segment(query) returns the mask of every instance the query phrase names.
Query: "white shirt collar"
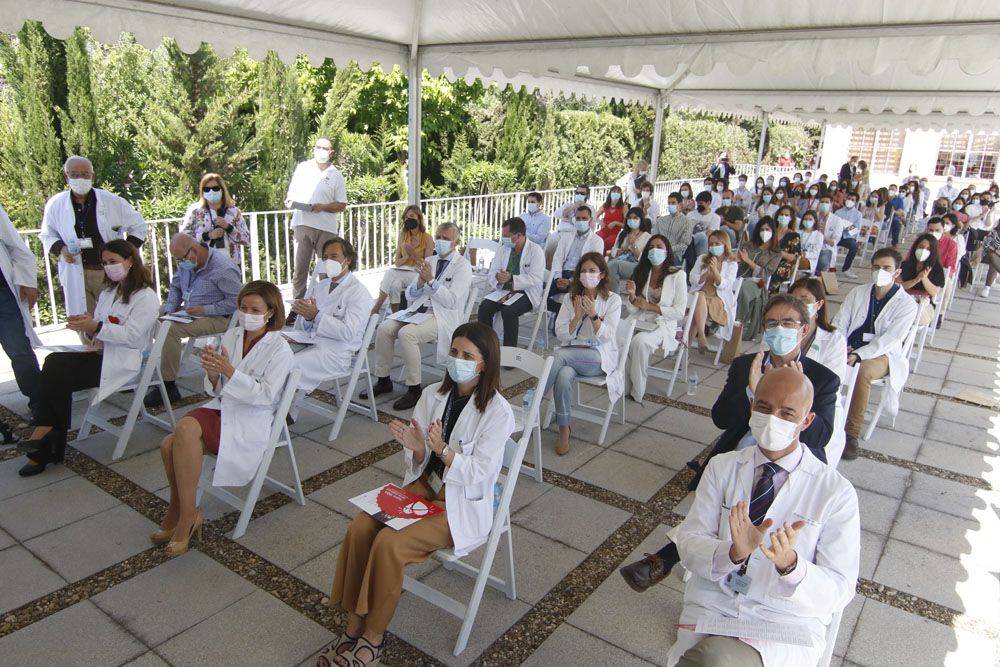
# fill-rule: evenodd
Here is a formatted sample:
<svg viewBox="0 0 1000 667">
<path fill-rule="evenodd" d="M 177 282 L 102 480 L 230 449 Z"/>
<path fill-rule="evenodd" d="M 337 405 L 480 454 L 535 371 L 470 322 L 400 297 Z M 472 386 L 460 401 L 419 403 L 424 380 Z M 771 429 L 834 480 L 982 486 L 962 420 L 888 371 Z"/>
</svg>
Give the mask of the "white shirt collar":
<svg viewBox="0 0 1000 667">
<path fill-rule="evenodd" d="M 804 449 L 800 442 L 800 446 L 788 454 L 774 462 L 786 472 L 790 473 L 797 468 L 801 461 L 804 451 Z M 763 453 L 759 446 L 755 446 L 754 459 L 754 467 L 755 471 L 759 467 L 771 461 Z"/>
</svg>

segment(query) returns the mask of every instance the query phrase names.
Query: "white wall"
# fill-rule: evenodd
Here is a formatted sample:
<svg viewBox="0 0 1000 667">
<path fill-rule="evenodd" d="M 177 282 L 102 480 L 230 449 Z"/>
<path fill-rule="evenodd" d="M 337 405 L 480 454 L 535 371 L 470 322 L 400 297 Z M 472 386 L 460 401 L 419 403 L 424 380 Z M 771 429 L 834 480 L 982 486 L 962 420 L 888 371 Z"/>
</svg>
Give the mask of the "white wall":
<svg viewBox="0 0 1000 667">
<path fill-rule="evenodd" d="M 831 178 L 835 178 L 839 172 L 840 168 L 849 158 L 848 152 L 852 130 L 852 126 L 838 126 L 828 125 L 824 137 L 824 142 L 820 158 L 818 173 L 827 173 Z"/>
</svg>

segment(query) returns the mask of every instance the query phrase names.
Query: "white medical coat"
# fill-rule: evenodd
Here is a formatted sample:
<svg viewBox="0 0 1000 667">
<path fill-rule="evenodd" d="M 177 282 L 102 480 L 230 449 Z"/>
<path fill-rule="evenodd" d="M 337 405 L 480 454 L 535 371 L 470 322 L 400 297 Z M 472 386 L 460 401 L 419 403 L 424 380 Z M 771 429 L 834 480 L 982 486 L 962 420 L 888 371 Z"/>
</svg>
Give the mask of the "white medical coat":
<svg viewBox="0 0 1000 667">
<path fill-rule="evenodd" d="M 545 256 L 542 248 L 529 240 L 526 240 L 520 257 L 519 274 L 512 277 L 513 291 L 523 291 L 531 303 L 533 308 L 538 308 L 543 290 L 543 281 L 545 268 Z M 506 271 L 510 255 L 513 249 L 502 246 L 495 254 L 488 271 L 487 284 L 492 291 L 501 287 L 496 278 L 496 274 L 500 271 Z"/>
<path fill-rule="evenodd" d="M 101 293 L 95 306 L 94 319 L 102 321 L 103 325 L 95 338 L 103 344 L 103 352 L 100 382 L 95 402 L 102 401 L 137 376 L 141 368 L 143 354 L 149 347 L 159 314 L 160 302 L 158 294 L 152 288 L 144 288 L 134 293 L 126 305 L 118 297 L 116 288 L 108 288 Z"/>
<path fill-rule="evenodd" d="M 624 394 L 624 369 L 619 367 L 619 348 L 617 338 L 618 325 L 621 317 L 621 299 L 619 295 L 611 291 L 606 298 L 598 294 L 595 303 L 597 314 L 604 320 L 595 335 L 591 320 L 587 317 L 578 324 L 579 333 L 568 329 L 575 312 L 572 295 L 567 294 L 563 300 L 555 324 L 556 338 L 563 344 L 570 344 L 576 337 L 585 338 L 596 337 L 598 343 L 597 348 L 601 357 L 601 369 L 605 374 L 610 403 L 616 402 Z"/>
<path fill-rule="evenodd" d="M 33 328 L 27 302 L 21 301 L 19 287 L 23 286 L 37 289 L 38 271 L 35 255 L 19 235 L 4 209 L 0 206 L 0 271 L 20 308 L 25 333 L 33 348 L 42 344 Z"/>
<path fill-rule="evenodd" d="M 430 305 L 437 325 L 437 363 L 444 363 L 448 356 L 452 334 L 456 328 L 466 320 L 465 309 L 470 293 L 472 280 L 472 270 L 469 261 L 454 249 L 449 255 L 443 258 L 437 255 L 432 262 L 432 273 L 438 277 L 418 288 L 419 276 L 414 278 L 406 290 L 407 310 L 414 311 L 425 305 Z M 437 276 L 438 267 L 442 259 L 448 262 L 441 275 Z"/>
</svg>

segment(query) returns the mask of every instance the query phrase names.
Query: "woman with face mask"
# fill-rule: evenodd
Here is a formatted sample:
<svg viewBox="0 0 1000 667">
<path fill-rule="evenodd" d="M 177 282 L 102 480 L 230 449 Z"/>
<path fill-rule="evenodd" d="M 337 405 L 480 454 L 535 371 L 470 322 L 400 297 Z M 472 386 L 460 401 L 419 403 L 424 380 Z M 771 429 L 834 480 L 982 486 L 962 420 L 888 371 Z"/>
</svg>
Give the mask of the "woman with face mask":
<svg viewBox="0 0 1000 667">
<path fill-rule="evenodd" d="M 698 294 L 688 343 L 691 348 L 696 345 L 701 353 L 708 352 L 708 345 L 705 329 L 710 321 L 718 326 L 721 339 L 727 342 L 731 336 L 736 314 L 736 301 L 733 290 L 738 271 L 738 264 L 731 250 L 729 235 L 720 229 L 711 233 L 708 238 L 708 252 L 697 260 L 690 274 L 691 291 Z"/>
<path fill-rule="evenodd" d="M 866 198 L 860 199 L 861 205 L 862 223 L 858 241 L 860 246 L 859 251 L 860 253 L 870 241 L 874 245 L 877 241 L 878 235 L 885 216 L 884 203 L 881 198 L 881 191 L 877 190 L 869 194 Z"/>
<path fill-rule="evenodd" d="M 848 187 L 846 183 L 839 181 L 832 181 L 827 189 L 831 199 L 833 210 L 836 210 L 843 207 Z"/>
<path fill-rule="evenodd" d="M 738 304 L 737 311 L 743 324 L 743 340 L 751 340 L 761 328 L 762 309 L 767 298 L 767 286 L 772 275 L 782 260 L 782 253 L 775 240 L 775 235 L 777 224 L 773 218 L 764 216 L 755 227 L 747 240 L 742 243 L 737 254 L 740 263 L 738 276 L 744 278 L 737 299 Z"/>
<path fill-rule="evenodd" d="M 495 489 L 503 462 L 505 446 L 515 427 L 511 405 L 501 393 L 500 345 L 494 330 L 476 321 L 460 325 L 453 333 L 444 379 L 425 388 L 408 422 L 393 420 L 388 427 L 389 434 L 404 447 L 403 489 L 442 511 L 395 531 L 363 511 L 353 519 L 340 547 L 329 604 L 347 613 L 346 630 L 317 656 L 316 667 L 353 666 L 380 663 L 384 638 L 401 596 L 406 565 L 428 560 L 438 550 L 451 547 L 460 558 L 486 542 L 493 526 Z"/>
<path fill-rule="evenodd" d="M 923 233 L 916 237 L 908 253 L 901 266 L 901 272 L 897 280 L 909 294 L 915 297 L 920 307 L 919 325 L 925 326 L 931 322 L 934 306 L 938 299 L 939 292 L 945 287 L 945 270 L 940 261 L 937 239 L 931 233 Z"/>
<path fill-rule="evenodd" d="M 560 345 L 553 354 L 554 363 L 543 392 L 544 397 L 552 390 L 554 410 L 559 429 L 555 452 L 561 456 L 569 452 L 571 406 L 576 399 L 576 377 L 606 376 L 608 395 L 612 403 L 618 402 L 624 392 L 623 369 L 617 367 L 618 359 L 617 329 L 621 314 L 621 297 L 609 289 L 608 267 L 599 253 L 587 253 L 582 256 L 575 270 L 566 296 L 563 300 L 555 322 L 555 333 Z"/>
<path fill-rule="evenodd" d="M 680 206 L 680 211 L 685 214 L 691 211 L 695 210 L 696 204 L 694 199 L 695 195 L 689 182 L 686 181 L 681 183 L 679 189 L 682 199 Z"/>
<path fill-rule="evenodd" d="M 619 281 L 630 279 L 650 238 L 651 228 L 651 223 L 649 219 L 644 217 L 640 208 L 635 207 L 628 211 L 626 226 L 619 234 L 610 252 L 609 269 L 612 291 L 619 292 Z"/>
<path fill-rule="evenodd" d="M 224 179 L 217 173 L 208 173 L 202 176 L 199 188 L 201 197 L 188 208 L 181 226 L 181 230 L 211 247 L 226 250 L 231 258 L 239 264 L 243 261 L 239 250 L 249 244 L 250 235 L 240 210 L 234 203 Z"/>
<path fill-rule="evenodd" d="M 808 210 L 816 210 L 819 206 L 821 190 L 819 184 L 810 184 L 803 197 L 800 198 L 798 206 L 798 213 L 800 217 Z"/>
<path fill-rule="evenodd" d="M 773 217 L 778 208 L 779 204 L 774 198 L 774 193 L 770 187 L 766 187 L 761 191 L 760 200 L 757 206 L 750 215 L 751 228 L 756 225 L 758 221 L 766 217 Z"/>
<path fill-rule="evenodd" d="M 790 206 L 786 205 L 779 208 L 776 215 L 777 227 L 773 240 L 781 254 L 782 259 L 772 275 L 768 288 L 770 294 L 777 293 L 782 283 L 791 279 L 802 253 L 801 238 L 797 230 L 794 209 Z"/>
<path fill-rule="evenodd" d="M 667 239 L 661 235 L 651 237 L 642 255 L 631 280 L 626 283 L 626 311 L 637 320 L 636 332 L 632 339 L 628 358 L 631 399 L 641 403 L 645 393 L 650 357 L 657 350 L 662 349 L 664 356 L 674 351 L 678 345 L 675 334 L 679 323 L 684 319 L 687 302 L 687 280 L 684 271 L 674 265 L 672 249 Z"/>
<path fill-rule="evenodd" d="M 626 205 L 621 188 L 616 185 L 610 188 L 607 198 L 598 211 L 597 218 L 600 222 L 600 227 L 596 233 L 603 239 L 605 253 L 609 252 L 625 225 L 625 217 Z"/>
<path fill-rule="evenodd" d="M 244 286 L 238 296 L 238 325 L 225 333 L 219 345 L 209 344 L 202 348 L 201 364 L 206 373 L 204 389 L 213 399 L 204 406 L 194 409 L 178 421 L 175 432 L 162 440 L 160 450 L 170 488 L 169 505 L 158 530 L 149 535 L 154 544 L 163 544 L 166 557 L 175 557 L 187 552 L 194 535 L 200 537 L 203 518 L 195 503 L 204 454 L 217 456 L 213 486 L 245 486 L 253 479 L 265 453 L 276 407 L 294 363 L 292 351 L 281 330 L 286 320 L 281 290 L 267 281 L 252 281 Z"/>
<path fill-rule="evenodd" d="M 824 247 L 824 234 L 817 227 L 818 214 L 810 209 L 803 214 L 799 223 L 799 235 L 802 255 L 809 263 L 807 270 L 813 273 L 817 270 L 820 254 Z"/>
<path fill-rule="evenodd" d="M 789 293 L 804 303 L 810 316 L 807 332 L 801 346 L 807 357 L 824 365 L 836 374 L 843 383 L 846 379 L 847 357 L 847 346 L 846 337 L 831 324 L 828 315 L 826 292 L 820 279 L 814 277 L 798 279 L 789 289 Z"/>
<path fill-rule="evenodd" d="M 66 327 L 79 333 L 88 341 L 88 350 L 84 352 L 53 352 L 45 358 L 39 382 L 39 392 L 33 430 L 29 439 L 20 443 L 17 448 L 28 456 L 27 464 L 18 471 L 21 476 L 31 476 L 42 472 L 48 464 L 63 462 L 67 435 L 70 425 L 73 392 L 98 387 L 97 400 L 103 400 L 134 378 L 141 366 L 143 352 L 147 349 L 159 313 L 160 301 L 153 282 L 137 249 L 127 241 L 116 239 L 104 244 L 101 254 L 105 274 L 104 289 L 100 294 L 93 314 L 69 315 Z"/>
<path fill-rule="evenodd" d="M 429 257 L 434 254 L 434 239 L 426 230 L 423 214 L 419 206 L 411 205 L 403 209 L 402 224 L 397 239 L 394 267 L 386 271 L 381 281 L 379 294 L 372 308 L 372 314 L 379 314 L 387 298 L 390 304 L 390 309 L 393 313 L 399 310 L 402 293 L 413 279 L 419 266 Z"/>
</svg>

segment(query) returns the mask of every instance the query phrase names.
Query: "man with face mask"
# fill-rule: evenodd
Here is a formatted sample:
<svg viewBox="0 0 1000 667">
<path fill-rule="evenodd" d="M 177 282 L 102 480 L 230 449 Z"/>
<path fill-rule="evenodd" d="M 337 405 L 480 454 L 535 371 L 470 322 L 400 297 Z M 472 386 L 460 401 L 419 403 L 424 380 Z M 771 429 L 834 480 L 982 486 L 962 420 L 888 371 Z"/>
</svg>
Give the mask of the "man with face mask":
<svg viewBox="0 0 1000 667">
<path fill-rule="evenodd" d="M 728 152 L 723 151 L 719 155 L 716 162 L 712 166 L 707 173 L 716 182 L 721 181 L 723 185 L 723 189 L 729 189 L 729 178 L 736 174 L 736 169 L 729 162 Z"/>
<path fill-rule="evenodd" d="M 472 281 L 472 270 L 469 261 L 457 250 L 460 237 L 459 227 L 453 223 L 440 223 L 435 232 L 435 255 L 423 262 L 406 291 L 407 310 L 381 322 L 376 337 L 374 370 L 377 380 L 373 390 L 376 396 L 393 391 L 390 373 L 396 339 L 400 344 L 400 351 L 404 366 L 404 382 L 408 391 L 393 404 L 395 410 L 411 409 L 421 397 L 422 355 L 420 345 L 437 341 L 437 362 L 442 365 L 447 361 L 453 332 L 465 319 L 465 309 Z M 361 398 L 366 399 L 368 393 L 363 391 Z"/>
<path fill-rule="evenodd" d="M 949 275 L 953 276 L 957 270 L 958 262 L 958 247 L 956 241 L 952 238 L 950 234 L 945 233 L 944 228 L 945 221 L 942 217 L 932 216 L 927 222 L 926 231 L 933 235 L 937 241 L 938 245 L 939 255 L 941 265 L 947 270 Z"/>
<path fill-rule="evenodd" d="M 817 219 L 816 228 L 823 233 L 824 243 L 823 249 L 819 253 L 816 271 L 818 273 L 828 270 L 832 262 L 834 249 L 840 242 L 847 227 L 847 222 L 832 212 L 833 205 L 831 195 L 824 194 L 820 197 L 817 212 Z"/>
<path fill-rule="evenodd" d="M 848 365 L 860 367 L 847 417 L 845 430 L 847 438 L 843 459 L 856 459 L 860 451 L 858 440 L 863 424 L 870 393 L 872 381 L 888 376 L 887 411 L 892 416 L 898 410 L 898 399 L 909 373 L 909 364 L 902 351 L 902 344 L 916 318 L 918 305 L 895 281 L 901 272 L 902 256 L 893 248 L 882 248 L 874 253 L 872 260 L 872 278 L 870 283 L 858 286 L 849 292 L 834 319 L 833 325 L 848 337 Z"/>
<path fill-rule="evenodd" d="M 687 582 L 677 639 L 667 659 L 666 665 L 700 666 L 719 665 L 816 665 L 826 649 L 824 639 L 830 616 L 842 611 L 854 597 L 860 566 L 860 516 L 856 491 L 846 478 L 806 453 L 800 438 L 815 418 L 809 408 L 813 400 L 809 378 L 792 368 L 781 368 L 764 375 L 752 400 L 751 427 L 753 446 L 712 459 L 687 516 L 675 534 L 681 561 L 692 576 Z M 696 633 L 690 626 L 709 614 L 764 627 L 771 623 L 789 623 L 805 630 L 814 641 L 808 646 Z"/>
<path fill-rule="evenodd" d="M 539 192 L 530 192 L 526 197 L 526 211 L 519 215 L 525 223 L 529 240 L 544 248 L 550 235 L 552 222 L 550 217 L 541 210 L 542 196 Z"/>
<path fill-rule="evenodd" d="M 293 301 L 290 309 L 298 315 L 293 329 L 308 335 L 312 342 L 295 351 L 295 364 L 302 371 L 298 389 L 306 394 L 319 387 L 322 382 L 349 374 L 354 355 L 361 348 L 373 301 L 368 289 L 353 275 L 357 262 L 357 255 L 352 245 L 344 239 L 336 238 L 329 240 L 323 245 L 316 272 L 317 278 L 309 287 L 304 298 Z M 296 418 L 298 414 L 294 410 L 291 418 Z"/>
<path fill-rule="evenodd" d="M 605 242 L 592 228 L 592 212 L 589 206 L 582 205 L 577 208 L 574 220 L 575 232 L 571 234 L 560 234 L 558 245 L 552 259 L 552 271 L 553 279 L 547 306 L 550 312 L 558 313 L 562 301 L 556 297 L 565 293 L 569 289 L 570 281 L 580 257 L 593 251 L 603 255 Z"/>
<path fill-rule="evenodd" d="M 692 242 L 694 223 L 682 212 L 681 207 L 683 197 L 680 192 L 674 192 L 668 195 L 667 213 L 658 217 L 654 220 L 652 235 L 658 234 L 667 238 L 673 251 L 676 263 L 680 264 Z"/>
<path fill-rule="evenodd" d="M 501 246 L 494 256 L 489 269 L 487 283 L 490 290 L 494 290 L 495 300 L 489 294 L 480 303 L 478 311 L 478 321 L 493 328 L 498 314 L 503 323 L 503 346 L 516 347 L 518 343 L 519 319 L 522 315 L 533 310 L 537 311 L 541 305 L 545 264 L 544 253 L 540 247 L 527 239 L 524 221 L 519 218 L 511 218 L 503 222 L 501 230 Z"/>
<path fill-rule="evenodd" d="M 850 183 L 857 172 L 857 165 L 859 157 L 855 155 L 850 157 L 849 160 L 842 165 L 839 174 L 839 180 L 846 183 Z"/>
<path fill-rule="evenodd" d="M 64 293 L 67 315 L 77 315 L 93 311 L 100 293 L 104 290 L 104 272 L 101 260 L 101 251 L 104 243 L 113 239 L 126 239 L 139 249 L 145 239 L 147 226 L 143 218 L 127 201 L 108 191 L 93 187 L 95 175 L 92 163 L 85 157 L 73 155 L 65 161 L 63 176 L 70 189 L 50 197 L 44 208 L 40 237 L 46 251 L 58 260 L 58 274 Z"/>
<path fill-rule="evenodd" d="M 738 179 L 738 186 L 734 193 L 734 204 L 746 211 L 751 211 L 753 202 L 753 192 L 747 186 L 748 178 L 742 174 Z"/>
<path fill-rule="evenodd" d="M 232 313 L 236 310 L 238 293 L 243 286 L 241 271 L 224 250 L 210 248 L 183 232 L 173 235 L 169 248 L 170 254 L 177 264 L 163 308 L 163 313 L 170 314 L 180 311 L 194 319 L 189 322 L 172 322 L 161 353 L 161 373 L 171 402 L 178 401 L 181 397 L 175 381 L 178 374 L 182 350 L 181 339 L 222 333 L 227 330 Z M 161 393 L 153 386 L 145 397 L 145 407 L 156 407 L 162 405 Z"/>
<path fill-rule="evenodd" d="M 553 218 L 557 221 L 556 234 L 550 234 L 544 247 L 547 268 L 552 267 L 552 259 L 563 235 L 571 235 L 577 232 L 576 219 L 576 214 L 579 207 L 587 204 L 591 195 L 589 186 L 579 185 L 575 190 L 572 200 L 557 208 L 553 213 Z"/>
<path fill-rule="evenodd" d="M 858 277 L 850 271 L 859 246 L 857 241 L 863 217 L 862 213 L 858 206 L 859 194 L 855 191 L 849 191 L 845 197 L 844 206 L 836 211 L 836 215 L 846 223 L 837 245 L 846 249 L 847 253 L 842 270 L 845 276 L 852 278 Z"/>
<path fill-rule="evenodd" d="M 945 185 L 940 188 L 935 198 L 946 198 L 950 204 L 958 196 L 960 191 L 955 185 L 952 177 L 948 175 Z"/>
<path fill-rule="evenodd" d="M 292 224 L 295 247 L 293 283 L 293 298 L 301 299 L 305 292 L 309 274 L 311 260 L 319 255 L 324 243 L 340 234 L 339 222 L 340 214 L 347 209 L 346 183 L 342 172 L 332 164 L 332 143 L 327 137 L 319 137 L 313 145 L 313 159 L 304 161 L 297 165 L 287 189 L 285 205 L 293 208 Z"/>
<path fill-rule="evenodd" d="M 724 431 L 704 467 L 694 461 L 687 464 L 697 472 L 688 488 L 697 489 L 703 473 L 715 457 L 737 449 L 744 449 L 754 444 L 754 434 L 751 427 L 752 405 L 762 378 L 782 368 L 791 368 L 805 374 L 815 389 L 811 394 L 811 412 L 815 415 L 803 428 L 800 441 L 812 454 L 809 459 L 826 463 L 825 448 L 832 435 L 840 381 L 836 373 L 807 356 L 801 348 L 808 330 L 809 312 L 804 303 L 795 297 L 780 294 L 772 297 L 765 307 L 763 317 L 765 352 L 738 356 L 730 366 L 725 386 L 712 408 L 713 423 Z M 659 551 L 621 569 L 621 574 L 635 591 L 641 592 L 664 578 L 679 560 L 677 545 L 671 542 Z"/>
</svg>

